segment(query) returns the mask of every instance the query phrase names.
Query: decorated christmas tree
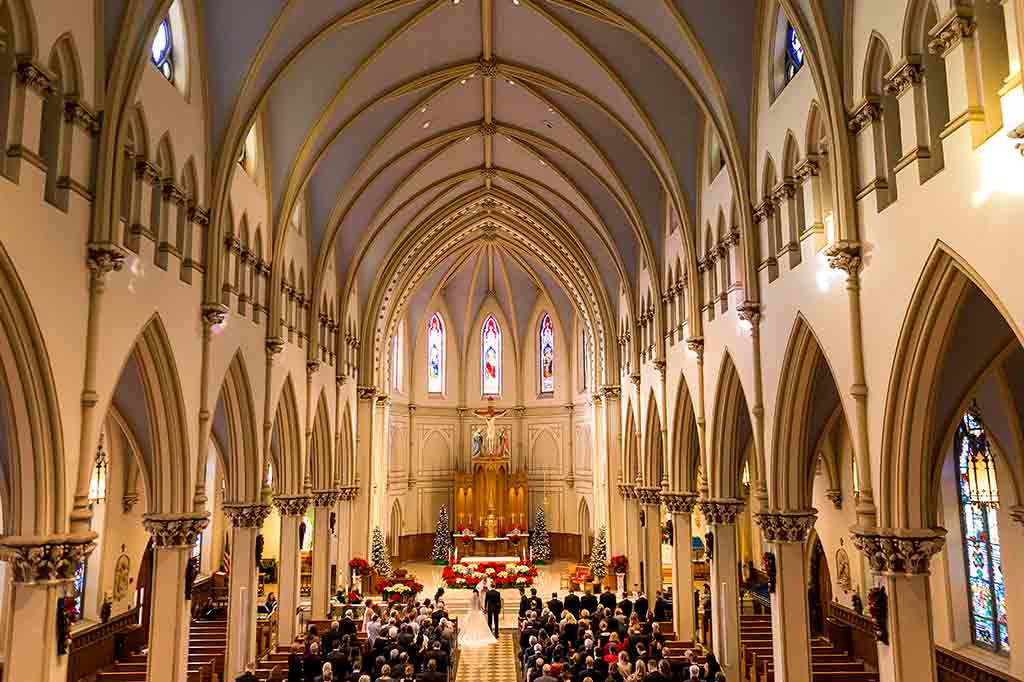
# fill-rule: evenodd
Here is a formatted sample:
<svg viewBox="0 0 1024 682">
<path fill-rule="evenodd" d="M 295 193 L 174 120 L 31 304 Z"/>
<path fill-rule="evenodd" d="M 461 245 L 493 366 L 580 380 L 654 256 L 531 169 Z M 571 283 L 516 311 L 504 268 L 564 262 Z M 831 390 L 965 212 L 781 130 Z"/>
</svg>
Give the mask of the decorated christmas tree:
<svg viewBox="0 0 1024 682">
<path fill-rule="evenodd" d="M 439 516 L 437 523 L 431 559 L 435 564 L 447 564 L 451 550 L 451 535 L 447 507 L 443 504 L 440 509 Z"/>
<path fill-rule="evenodd" d="M 530 545 L 532 560 L 536 563 L 545 563 L 551 561 L 551 553 L 550 538 L 546 523 L 546 519 L 543 507 L 538 507 L 537 511 Z"/>
<path fill-rule="evenodd" d="M 596 583 L 603 581 L 607 571 L 608 552 L 607 541 L 607 531 L 605 526 L 601 526 L 599 530 L 590 554 L 590 569 Z"/>
<path fill-rule="evenodd" d="M 383 533 L 380 527 L 375 527 L 373 531 L 371 553 L 371 563 L 378 575 L 389 578 L 392 574 L 392 568 L 387 550 Z"/>
</svg>

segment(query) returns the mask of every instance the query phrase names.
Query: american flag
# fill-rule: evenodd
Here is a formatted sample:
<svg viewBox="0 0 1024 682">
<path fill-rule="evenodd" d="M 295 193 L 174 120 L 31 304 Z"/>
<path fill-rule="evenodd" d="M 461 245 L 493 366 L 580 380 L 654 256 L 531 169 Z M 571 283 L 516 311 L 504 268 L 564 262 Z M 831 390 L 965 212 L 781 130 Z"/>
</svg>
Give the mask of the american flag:
<svg viewBox="0 0 1024 682">
<path fill-rule="evenodd" d="M 225 574 L 230 574 L 231 567 L 230 536 L 226 531 L 221 567 L 221 569 Z"/>
</svg>

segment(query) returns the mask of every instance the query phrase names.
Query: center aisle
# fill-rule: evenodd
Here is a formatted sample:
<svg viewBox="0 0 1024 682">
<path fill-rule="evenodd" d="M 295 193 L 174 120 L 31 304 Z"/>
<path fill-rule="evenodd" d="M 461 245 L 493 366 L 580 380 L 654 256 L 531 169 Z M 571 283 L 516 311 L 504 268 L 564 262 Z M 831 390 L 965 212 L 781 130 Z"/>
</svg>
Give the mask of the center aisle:
<svg viewBox="0 0 1024 682">
<path fill-rule="evenodd" d="M 513 636 L 512 632 L 505 630 L 501 633 L 498 643 L 489 646 L 479 647 L 466 647 L 460 649 L 458 667 L 455 682 L 517 682 L 517 668 Z"/>
</svg>

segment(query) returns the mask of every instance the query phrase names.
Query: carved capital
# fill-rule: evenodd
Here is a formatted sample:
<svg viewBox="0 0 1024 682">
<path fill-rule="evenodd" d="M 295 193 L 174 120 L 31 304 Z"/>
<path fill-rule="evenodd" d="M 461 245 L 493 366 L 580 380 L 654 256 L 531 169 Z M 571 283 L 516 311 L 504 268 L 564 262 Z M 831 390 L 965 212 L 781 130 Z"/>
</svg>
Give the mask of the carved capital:
<svg viewBox="0 0 1024 682">
<path fill-rule="evenodd" d="M 618 483 L 618 489 L 621 497 L 625 500 L 631 500 L 638 499 L 636 487 L 630 484 Z"/>
<path fill-rule="evenodd" d="M 854 133 L 858 133 L 866 127 L 878 120 L 881 114 L 881 107 L 879 103 L 871 100 L 865 100 L 859 107 L 850 114 L 848 122 L 848 129 Z"/>
<path fill-rule="evenodd" d="M 485 78 L 495 78 L 499 73 L 499 68 L 494 59 L 482 59 L 478 61 L 474 72 Z"/>
<path fill-rule="evenodd" d="M 751 301 L 744 301 L 737 309 L 737 315 L 740 320 L 748 322 L 755 326 L 759 324 L 761 312 L 761 308 L 759 303 Z"/>
<path fill-rule="evenodd" d="M 225 515 L 230 519 L 233 526 L 241 528 L 260 528 L 272 509 L 270 504 L 225 503 L 222 507 Z"/>
<path fill-rule="evenodd" d="M 766 199 L 759 204 L 752 206 L 752 218 L 754 223 L 757 224 L 762 222 L 772 217 L 775 211 L 775 207 L 771 200 Z"/>
<path fill-rule="evenodd" d="M 666 362 L 662 360 L 657 360 L 652 363 L 655 369 L 658 373 L 662 380 L 664 380 L 666 371 Z"/>
<path fill-rule="evenodd" d="M 385 394 L 381 394 L 376 396 L 375 401 L 377 406 L 385 409 L 391 406 L 391 397 Z"/>
<path fill-rule="evenodd" d="M 861 264 L 861 246 L 859 242 L 842 240 L 835 243 L 826 249 L 825 253 L 831 268 L 845 271 L 850 276 L 856 275 L 859 271 Z"/>
<path fill-rule="evenodd" d="M 635 486 L 636 497 L 642 505 L 649 506 L 657 506 L 661 504 L 661 491 L 660 487 L 650 486 Z"/>
<path fill-rule="evenodd" d="M 158 169 L 146 160 L 141 158 L 136 161 L 135 172 L 137 178 L 150 185 L 154 185 L 158 183 L 160 179 L 160 173 Z"/>
<path fill-rule="evenodd" d="M 842 493 L 841 489 L 827 489 L 825 492 L 825 497 L 831 501 L 834 505 L 836 509 L 842 509 Z"/>
<path fill-rule="evenodd" d="M 313 490 L 311 500 L 313 506 L 318 507 L 324 507 L 328 508 L 334 506 L 340 498 L 340 490 L 330 489 Z"/>
<path fill-rule="evenodd" d="M 929 573 L 931 557 L 942 549 L 946 530 L 942 528 L 934 528 L 915 530 L 871 528 L 869 529 L 853 529 L 853 544 L 867 557 L 870 567 L 875 573 L 884 574 L 925 575 Z"/>
<path fill-rule="evenodd" d="M 802 543 L 806 540 L 810 531 L 814 526 L 818 510 L 812 509 L 807 511 L 789 512 L 767 512 L 755 514 L 755 520 L 760 527 L 765 541 L 770 542 L 789 542 Z"/>
<path fill-rule="evenodd" d="M 708 524 L 722 525 L 735 524 L 738 517 L 743 510 L 744 505 L 743 501 L 736 499 L 702 499 L 697 503 Z"/>
<path fill-rule="evenodd" d="M 0 540 L 0 559 L 9 562 L 13 570 L 13 580 L 18 583 L 29 584 L 70 582 L 74 580 L 77 567 L 95 548 L 94 539 L 96 535 L 92 533 L 87 536 L 77 537 L 70 536 L 40 537 L 6 537 Z"/>
<path fill-rule="evenodd" d="M 307 376 L 311 377 L 316 374 L 320 367 L 320 363 L 316 361 L 311 361 L 306 363 Z"/>
<path fill-rule="evenodd" d="M 87 265 L 94 278 L 103 279 L 109 272 L 122 270 L 125 258 L 124 253 L 116 246 L 112 244 L 92 244 L 88 246 L 87 257 Z"/>
<path fill-rule="evenodd" d="M 16 73 L 17 79 L 20 84 L 28 89 L 33 90 L 42 97 L 46 97 L 52 95 L 55 91 L 55 87 L 52 78 L 44 67 L 28 58 L 24 58 L 18 62 Z"/>
<path fill-rule="evenodd" d="M 492 123 L 484 123 L 479 126 L 478 129 L 479 134 L 484 137 L 491 137 L 497 134 L 498 129 L 496 124 Z"/>
<path fill-rule="evenodd" d="M 772 197 L 777 204 L 791 199 L 795 196 L 795 186 L 792 181 L 786 180 L 774 189 Z"/>
<path fill-rule="evenodd" d="M 269 357 L 273 357 L 278 355 L 284 350 L 284 340 L 278 337 L 268 337 L 266 340 L 266 351 Z"/>
<path fill-rule="evenodd" d="M 704 343 L 704 337 L 689 337 L 686 342 L 688 349 L 692 352 L 696 354 L 698 361 L 703 361 Z"/>
<path fill-rule="evenodd" d="M 190 547 L 195 545 L 201 532 L 209 525 L 209 518 L 206 513 L 199 514 L 148 514 L 143 517 L 143 524 L 145 528 L 152 536 L 154 546 L 170 548 L 175 547 Z"/>
<path fill-rule="evenodd" d="M 947 18 L 929 32 L 931 38 L 928 43 L 928 48 L 930 53 L 945 57 L 952 49 L 961 43 L 963 39 L 973 35 L 977 26 L 973 16 L 959 13 L 967 11 L 967 8 L 959 8 L 948 14 Z"/>
<path fill-rule="evenodd" d="M 228 312 L 227 306 L 220 304 L 203 304 L 201 311 L 202 321 L 205 327 L 213 327 L 224 323 Z"/>
<path fill-rule="evenodd" d="M 698 500 L 697 494 L 692 492 L 666 491 L 661 492 L 661 500 L 666 506 L 669 513 L 691 513 Z"/>
<path fill-rule="evenodd" d="M 100 129 L 100 121 L 98 116 L 75 97 L 70 97 L 65 99 L 63 115 L 65 121 L 78 126 L 90 135 L 96 135 Z"/>
<path fill-rule="evenodd" d="M 165 200 L 179 206 L 185 206 L 188 200 L 183 190 L 176 185 L 171 181 L 165 181 L 162 187 L 162 195 Z"/>
<path fill-rule="evenodd" d="M 125 492 L 122 496 L 122 509 L 125 514 L 130 513 L 134 508 L 135 504 L 137 504 L 139 500 L 139 494 L 132 492 Z"/>
<path fill-rule="evenodd" d="M 273 503 L 278 509 L 281 516 L 303 516 L 310 504 L 310 497 L 303 495 L 279 495 L 274 497 Z"/>
<path fill-rule="evenodd" d="M 811 159 L 806 159 L 797 166 L 794 170 L 794 178 L 802 182 L 808 178 L 818 176 L 820 172 L 820 168 L 817 162 Z"/>
<path fill-rule="evenodd" d="M 621 395 L 621 389 L 619 385 L 609 384 L 603 386 L 600 392 L 603 398 L 611 400 L 618 400 Z"/>
<path fill-rule="evenodd" d="M 887 75 L 887 79 L 883 89 L 886 94 L 900 96 L 914 85 L 921 83 L 923 70 L 917 63 L 907 62 L 898 66 Z"/>
<path fill-rule="evenodd" d="M 359 493 L 359 486 L 345 486 L 340 489 L 339 494 L 339 499 L 343 501 L 350 501 L 356 499 Z"/>
</svg>

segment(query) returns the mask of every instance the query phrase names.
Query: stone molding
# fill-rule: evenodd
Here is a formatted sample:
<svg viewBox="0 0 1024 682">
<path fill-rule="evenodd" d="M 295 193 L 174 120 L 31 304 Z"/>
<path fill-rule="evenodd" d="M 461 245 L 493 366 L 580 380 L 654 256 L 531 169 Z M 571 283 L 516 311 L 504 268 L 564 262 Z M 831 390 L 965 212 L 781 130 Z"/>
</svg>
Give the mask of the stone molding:
<svg viewBox="0 0 1024 682">
<path fill-rule="evenodd" d="M 820 167 L 816 161 L 810 159 L 806 159 L 794 168 L 794 178 L 799 181 L 803 181 L 810 177 L 818 176 L 820 172 Z"/>
<path fill-rule="evenodd" d="M 659 506 L 661 503 L 661 491 L 660 487 L 650 486 L 635 486 L 636 497 L 642 505 L 649 506 Z"/>
<path fill-rule="evenodd" d="M 63 116 L 65 121 L 78 126 L 88 134 L 94 136 L 100 132 L 100 121 L 99 116 L 85 105 L 78 99 L 74 97 L 65 98 Z"/>
<path fill-rule="evenodd" d="M 858 273 L 862 262 L 861 257 L 861 244 L 854 241 L 842 240 L 836 242 L 825 250 L 825 254 L 828 260 L 830 268 L 835 269 L 843 270 L 849 275 L 854 275 Z"/>
<path fill-rule="evenodd" d="M 765 541 L 779 543 L 802 543 L 806 541 L 810 531 L 814 526 L 817 516 L 817 509 L 811 509 L 806 511 L 788 512 L 767 512 L 755 514 L 755 520 L 760 527 Z"/>
<path fill-rule="evenodd" d="M 972 36 L 977 28 L 976 22 L 972 16 L 961 14 L 955 9 L 938 25 L 929 32 L 932 37 L 928 43 L 928 49 L 930 53 L 944 57 L 965 38 Z M 960 12 L 966 8 L 959 8 Z"/>
<path fill-rule="evenodd" d="M 123 252 L 118 248 L 112 245 L 100 244 L 90 244 L 88 247 L 87 260 L 87 265 L 94 277 L 102 278 L 107 274 L 113 271 L 120 271 L 123 267 L 125 256 Z"/>
<path fill-rule="evenodd" d="M 692 492 L 672 491 L 663 491 L 661 494 L 661 501 L 666 505 L 668 512 L 672 513 L 687 514 L 691 513 L 698 500 L 698 495 Z"/>
<path fill-rule="evenodd" d="M 274 497 L 274 505 L 278 507 L 279 512 L 281 516 L 303 516 L 305 513 L 310 503 L 310 497 L 303 495 L 280 495 Z"/>
<path fill-rule="evenodd" d="M 273 357 L 279 355 L 284 350 L 284 340 L 278 337 L 269 337 L 265 340 L 267 356 Z"/>
<path fill-rule="evenodd" d="M 851 133 L 858 133 L 879 119 L 881 115 L 881 107 L 879 103 L 871 100 L 865 100 L 861 105 L 850 114 L 847 126 Z"/>
<path fill-rule="evenodd" d="M 630 484 L 620 483 L 618 485 L 619 493 L 624 500 L 633 500 L 638 499 L 637 491 L 635 486 Z"/>
<path fill-rule="evenodd" d="M 737 499 L 701 499 L 698 503 L 700 509 L 709 525 L 733 525 L 744 508 L 744 502 Z"/>
<path fill-rule="evenodd" d="M 621 395 L 621 389 L 619 385 L 611 384 L 607 384 L 602 387 L 601 394 L 603 398 L 611 400 L 618 400 Z"/>
<path fill-rule="evenodd" d="M 755 326 L 759 324 L 761 312 L 761 307 L 759 303 L 747 300 L 742 303 L 737 309 L 737 315 L 740 320 L 749 322 Z"/>
<path fill-rule="evenodd" d="M 350 501 L 356 499 L 359 493 L 359 486 L 345 486 L 339 489 L 339 500 L 344 501 Z"/>
<path fill-rule="evenodd" d="M 361 385 L 357 387 L 357 395 L 358 399 L 364 401 L 373 400 L 377 393 L 377 388 L 374 386 L 369 386 Z"/>
<path fill-rule="evenodd" d="M 842 490 L 833 488 L 825 490 L 825 497 L 832 502 L 836 509 L 842 509 Z"/>
<path fill-rule="evenodd" d="M 923 70 L 918 64 L 911 62 L 907 62 L 897 66 L 888 76 L 883 89 L 886 94 L 893 95 L 899 97 L 913 86 L 921 83 L 923 74 Z"/>
<path fill-rule="evenodd" d="M 691 337 L 686 340 L 687 348 L 696 354 L 698 361 L 703 361 L 704 343 L 704 339 L 701 335 L 700 337 Z"/>
<path fill-rule="evenodd" d="M 18 82 L 25 87 L 34 91 L 42 97 L 46 97 L 55 93 L 54 79 L 41 64 L 35 62 L 29 57 L 20 59 L 15 70 Z"/>
<path fill-rule="evenodd" d="M 203 304 L 201 311 L 201 317 L 204 325 L 210 327 L 216 326 L 224 323 L 228 313 L 228 307 L 222 304 Z"/>
<path fill-rule="evenodd" d="M 195 545 L 200 534 L 209 525 L 209 516 L 205 513 L 199 514 L 148 514 L 143 516 L 143 524 L 145 528 L 152 536 L 154 546 L 167 548 L 180 547 L 190 547 Z"/>
<path fill-rule="evenodd" d="M 913 530 L 874 528 L 866 529 L 854 528 L 853 533 L 853 545 L 866 555 L 871 568 L 874 573 L 896 575 L 928 575 L 930 571 L 930 559 L 944 546 L 946 529 L 942 528 L 932 528 Z"/>
<path fill-rule="evenodd" d="M 237 528 L 260 528 L 270 513 L 272 505 L 266 504 L 234 503 L 225 503 L 222 507 L 224 513 L 231 521 L 233 526 Z"/>
<path fill-rule="evenodd" d="M 78 565 L 89 556 L 95 548 L 95 532 L 85 536 L 21 537 L 15 536 L 6 537 L 0 540 L 0 559 L 9 562 L 12 568 L 14 582 L 23 584 L 58 583 L 73 581 Z"/>
<path fill-rule="evenodd" d="M 333 489 L 312 490 L 311 503 L 314 507 L 328 508 L 332 507 L 337 503 L 340 498 L 340 491 Z"/>
</svg>

